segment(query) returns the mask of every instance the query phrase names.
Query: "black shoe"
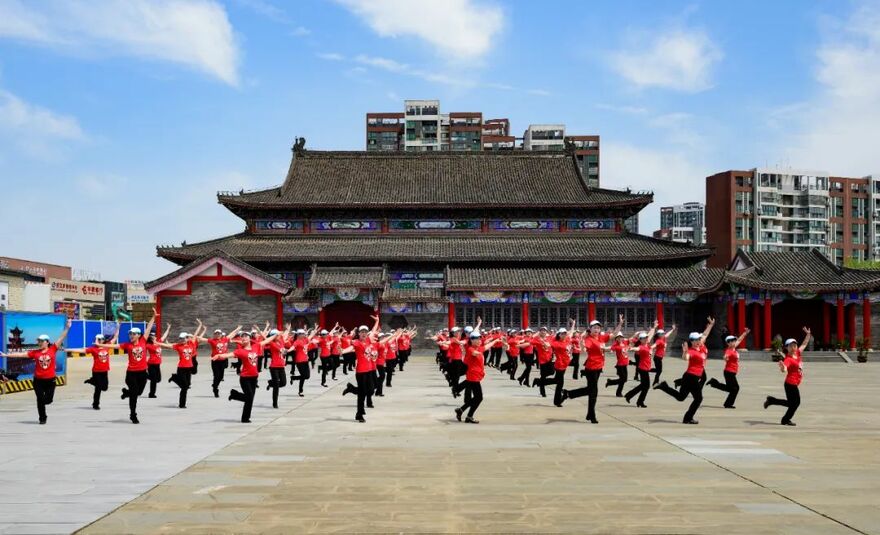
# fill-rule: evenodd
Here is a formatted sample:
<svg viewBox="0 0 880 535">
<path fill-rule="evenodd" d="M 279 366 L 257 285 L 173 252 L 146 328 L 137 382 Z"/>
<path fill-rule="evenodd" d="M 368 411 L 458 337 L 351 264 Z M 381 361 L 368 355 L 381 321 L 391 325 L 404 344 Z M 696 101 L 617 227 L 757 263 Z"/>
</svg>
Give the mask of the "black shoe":
<svg viewBox="0 0 880 535">
<path fill-rule="evenodd" d="M 228 401 L 232 401 L 233 400 L 233 396 L 231 390 L 228 397 Z"/>
<path fill-rule="evenodd" d="M 169 383 L 174 383 L 174 381 L 176 374 L 173 374 L 169 377 L 168 382 Z"/>
<path fill-rule="evenodd" d="M 732 405 L 724 405 L 724 408 L 727 409 L 735 409 L 736 407 Z"/>
<path fill-rule="evenodd" d="M 625 396 L 621 393 L 616 393 L 615 397 L 621 398 Z"/>
<path fill-rule="evenodd" d="M 647 408 L 647 406 L 645 404 L 641 403 L 637 403 L 637 407 L 642 408 Z"/>
<path fill-rule="evenodd" d="M 130 417 L 131 422 L 134 424 L 138 424 L 140 423 L 136 414 L 131 414 Z"/>
<path fill-rule="evenodd" d="M 770 405 L 770 402 L 769 397 L 768 397 L 763 404 L 763 408 L 766 410 Z"/>
<path fill-rule="evenodd" d="M 241 423 L 251 423 L 251 420 L 249 419 L 243 419 L 242 418 Z"/>
<path fill-rule="evenodd" d="M 186 409 L 186 405 L 179 405 L 179 408 L 182 409 Z"/>
<path fill-rule="evenodd" d="M 628 404 L 630 404 L 632 399 L 628 396 L 625 396 L 625 399 Z"/>
<path fill-rule="evenodd" d="M 303 392 L 300 392 L 298 393 L 299 397 L 304 397 L 304 396 Z"/>
<path fill-rule="evenodd" d="M 462 416 L 463 410 L 460 408 L 456 408 L 455 411 L 456 417 L 458 421 L 462 421 Z"/>
<path fill-rule="evenodd" d="M 325 383 L 321 383 L 321 386 L 325 388 L 326 388 L 329 386 Z"/>
<path fill-rule="evenodd" d="M 129 396 L 129 390 L 126 388 L 122 388 L 122 392 L 121 399 L 127 399 Z"/>
<path fill-rule="evenodd" d="M 47 419 L 45 418 L 40 418 L 39 420 L 39 424 L 41 425 L 45 425 L 47 421 Z"/>
<path fill-rule="evenodd" d="M 714 378 L 710 378 L 707 382 L 707 385 L 714 388 L 717 388 L 720 383 L 713 377 Z"/>
<path fill-rule="evenodd" d="M 273 408 L 276 409 L 278 409 L 279 408 L 276 402 L 274 405 L 273 403 Z"/>
<path fill-rule="evenodd" d="M 154 394 L 150 394 L 149 393 L 148 398 L 156 398 L 158 397 Z"/>
<path fill-rule="evenodd" d="M 465 423 L 475 424 L 479 424 L 480 422 L 477 420 L 471 417 L 467 417 L 465 420 Z"/>
<path fill-rule="evenodd" d="M 354 390 L 352 389 L 350 384 L 347 384 L 345 388 L 342 393 L 343 396 L 347 395 L 349 393 L 354 393 Z"/>
<path fill-rule="evenodd" d="M 214 390 L 213 388 L 213 393 L 215 398 L 219 398 L 219 390 L 215 388 Z"/>
<path fill-rule="evenodd" d="M 367 408 L 372 408 L 370 409 L 374 408 L 374 405 L 372 403 L 366 405 Z"/>
<path fill-rule="evenodd" d="M 365 423 L 366 421 L 364 417 L 362 416 L 357 416 L 355 420 L 360 423 Z"/>
<path fill-rule="evenodd" d="M 87 378 L 89 379 L 83 380 L 84 384 L 92 384 L 92 378 Z"/>
<path fill-rule="evenodd" d="M 580 377 L 582 377 L 582 378 L 587 376 L 587 373 L 586 369 L 584 369 L 580 371 Z"/>
<path fill-rule="evenodd" d="M 562 401 L 563 402 L 569 399 L 569 392 L 567 389 L 563 389 L 561 393 Z"/>
<path fill-rule="evenodd" d="M 795 423 L 791 421 L 783 421 L 782 420 L 781 425 L 792 426 L 796 426 L 796 423 Z"/>
<path fill-rule="evenodd" d="M 378 393 L 374 395 L 377 397 L 384 397 L 384 394 L 382 393 Z"/>
<path fill-rule="evenodd" d="M 97 404 L 93 404 L 92 407 L 95 410 L 100 410 L 100 406 Z"/>
<path fill-rule="evenodd" d="M 684 424 L 688 424 L 695 425 L 700 423 L 696 420 L 692 419 L 690 420 L 684 420 L 683 422 Z"/>
<path fill-rule="evenodd" d="M 598 420 L 594 417 L 592 418 L 587 418 L 587 421 L 591 422 L 593 424 L 597 424 L 599 423 Z"/>
<path fill-rule="evenodd" d="M 668 387 L 668 385 L 665 380 L 661 382 L 653 385 L 653 389 L 660 389 L 664 387 L 664 385 Z"/>
</svg>

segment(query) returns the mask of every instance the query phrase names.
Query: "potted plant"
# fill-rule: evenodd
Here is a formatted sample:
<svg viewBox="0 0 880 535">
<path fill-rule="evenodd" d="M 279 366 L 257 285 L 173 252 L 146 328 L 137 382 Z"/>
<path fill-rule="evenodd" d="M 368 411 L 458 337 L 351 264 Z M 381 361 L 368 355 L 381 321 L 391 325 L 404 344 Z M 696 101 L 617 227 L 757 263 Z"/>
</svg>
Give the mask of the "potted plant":
<svg viewBox="0 0 880 535">
<path fill-rule="evenodd" d="M 783 345 L 783 341 L 778 338 L 774 338 L 771 342 L 771 357 L 774 362 L 782 361 L 783 357 L 782 350 Z"/>
<path fill-rule="evenodd" d="M 858 362 L 862 363 L 866 363 L 868 359 L 868 352 L 870 348 L 868 341 L 863 338 L 858 338 L 856 342 L 858 353 L 857 358 Z"/>
<path fill-rule="evenodd" d="M 848 349 L 849 344 L 848 343 L 848 339 L 844 338 L 842 339 L 837 341 L 837 343 L 836 347 L 837 351 L 844 352 Z"/>
</svg>

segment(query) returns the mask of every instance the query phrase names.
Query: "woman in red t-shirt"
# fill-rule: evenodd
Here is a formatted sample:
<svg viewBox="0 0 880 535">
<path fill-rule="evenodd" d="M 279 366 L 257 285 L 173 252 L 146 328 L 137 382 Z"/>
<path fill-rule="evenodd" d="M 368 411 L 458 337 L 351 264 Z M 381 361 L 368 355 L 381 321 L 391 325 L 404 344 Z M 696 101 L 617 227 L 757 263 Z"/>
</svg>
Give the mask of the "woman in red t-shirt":
<svg viewBox="0 0 880 535">
<path fill-rule="evenodd" d="M 118 344 L 95 344 L 100 347 L 107 348 L 118 348 L 128 354 L 128 362 L 125 379 L 126 387 L 122 388 L 121 399 L 129 399 L 130 419 L 133 424 L 139 424 L 137 413 L 137 400 L 142 395 L 147 383 L 148 377 L 147 366 L 148 356 L 146 339 L 143 332 L 137 327 L 132 327 L 129 331 L 129 342 Z M 143 331 L 148 335 L 151 333 L 156 320 L 161 315 L 153 308 L 153 315 Z"/>
<path fill-rule="evenodd" d="M 148 398 L 156 398 L 156 391 L 158 383 L 161 382 L 162 347 L 158 345 L 155 336 L 151 332 L 146 341 L 146 350 L 148 355 L 147 364 L 147 373 L 149 384 L 149 389 Z M 170 322 L 168 322 L 164 333 L 158 341 L 164 343 L 167 339 L 171 326 Z"/>
<path fill-rule="evenodd" d="M 468 343 L 464 348 L 463 362 L 466 367 L 466 372 L 464 386 L 465 392 L 463 405 L 455 410 L 456 418 L 460 421 L 465 410 L 469 411 L 464 422 L 478 425 L 478 420 L 474 419 L 474 415 L 483 400 L 481 382 L 485 375 L 485 360 L 484 351 L 503 345 L 504 340 L 500 338 L 494 338 L 483 345 L 481 335 L 478 329 L 474 329 L 468 337 Z"/>
<path fill-rule="evenodd" d="M 222 329 L 215 329 L 211 338 L 200 337 L 196 339 L 209 345 L 212 357 L 220 353 L 226 353 L 229 347 L 230 340 L 235 339 L 242 327 L 238 326 L 231 332 L 227 335 Z M 228 360 L 211 360 L 212 380 L 212 390 L 215 398 L 219 398 L 219 385 L 223 380 L 225 372 L 229 365 Z"/>
<path fill-rule="evenodd" d="M 503 373 L 506 372 L 508 375 L 510 380 L 515 380 L 515 375 L 518 364 L 520 349 L 518 345 L 520 338 L 517 334 L 517 331 L 513 329 L 508 329 L 506 336 L 507 348 L 506 353 L 507 357 L 507 361 L 499 367 L 499 371 Z"/>
<path fill-rule="evenodd" d="M 378 357 L 378 352 L 375 346 L 375 339 L 379 332 L 379 316 L 371 316 L 374 320 L 372 331 L 365 326 L 360 326 L 357 330 L 357 336 L 348 347 L 342 349 L 344 356 L 350 353 L 355 356 L 355 375 L 357 387 L 348 382 L 342 394 L 344 396 L 351 392 L 357 395 L 357 406 L 355 420 L 361 423 L 365 423 L 365 401 L 372 391 L 373 371 L 373 364 Z"/>
<path fill-rule="evenodd" d="M 658 384 L 663 370 L 663 359 L 666 353 L 667 343 L 678 327 L 674 323 L 672 327 L 668 332 L 658 328 L 652 341 L 655 347 L 653 359 L 654 365 L 653 371 L 655 372 L 653 381 L 653 385 Z"/>
<path fill-rule="evenodd" d="M 534 344 L 533 346 L 534 331 L 530 328 L 526 328 L 521 332 L 521 336 L 518 344 L 521 351 L 521 358 L 524 368 L 522 373 L 517 380 L 520 385 L 529 386 L 530 373 L 534 365 Z"/>
<path fill-rule="evenodd" d="M 729 393 L 724 403 L 724 408 L 735 409 L 734 404 L 739 391 L 739 387 L 737 377 L 739 362 L 739 355 L 737 348 L 743 341 L 750 331 L 747 327 L 739 337 L 729 335 L 725 339 L 726 347 L 724 355 L 725 365 L 723 372 L 725 379 L 725 383 L 721 383 L 713 377 L 707 383 L 709 386 Z"/>
<path fill-rule="evenodd" d="M 634 351 L 636 355 L 637 364 L 636 373 L 636 377 L 639 381 L 638 385 L 625 394 L 626 403 L 631 403 L 633 398 L 638 394 L 637 407 L 646 408 L 645 402 L 647 394 L 650 389 L 650 378 L 649 374 L 651 367 L 652 357 L 652 353 L 655 349 L 655 345 L 650 343 L 658 326 L 658 322 L 654 321 L 652 328 L 647 332 L 641 332 L 637 334 L 636 340 L 629 350 Z"/>
<path fill-rule="evenodd" d="M 258 342 L 252 341 L 251 333 L 243 332 L 239 336 L 238 342 L 239 348 L 233 351 L 214 355 L 211 360 L 219 360 L 234 357 L 240 360 L 242 364 L 239 377 L 241 392 L 235 389 L 231 389 L 228 399 L 238 401 L 243 403 L 241 423 L 250 423 L 250 417 L 257 385 L 259 371 L 257 367 L 258 360 L 262 355 L 266 346 L 275 340 L 277 336 L 271 336 Z"/>
<path fill-rule="evenodd" d="M 539 386 L 541 396 L 546 397 L 545 385 L 555 380 L 550 376 L 554 376 L 553 354 L 553 349 L 551 345 L 551 341 L 548 337 L 549 331 L 547 327 L 539 327 L 538 335 L 532 339 L 532 344 L 534 348 L 536 356 L 536 362 L 538 367 L 539 377 L 532 382 L 531 387 Z"/>
<path fill-rule="evenodd" d="M 52 344 L 48 335 L 42 334 L 37 337 L 37 349 L 24 352 L 0 353 L 0 355 L 9 358 L 28 358 L 34 360 L 35 366 L 33 377 L 33 386 L 37 401 L 39 424 L 45 424 L 47 420 L 46 406 L 52 404 L 54 397 L 56 374 L 56 353 L 61 347 L 72 325 L 72 321 L 68 319 L 65 327 L 57 340 Z"/>
<path fill-rule="evenodd" d="M 807 347 L 811 338 L 811 332 L 809 328 L 803 327 L 805 335 L 803 342 L 798 346 L 796 340 L 792 338 L 785 341 L 786 357 L 779 364 L 780 371 L 786 375 L 784 385 L 786 399 L 780 399 L 768 395 L 764 404 L 765 409 L 772 405 L 778 405 L 787 407 L 787 412 L 782 416 L 781 425 L 796 426 L 792 419 L 800 404 L 799 386 L 803 377 L 803 366 L 802 353 Z"/>
<path fill-rule="evenodd" d="M 552 361 L 551 366 L 553 377 L 543 377 L 534 381 L 532 386 L 538 385 L 541 389 L 541 395 L 546 397 L 545 386 L 551 384 L 555 385 L 554 400 L 554 406 L 561 407 L 564 400 L 564 385 L 565 373 L 571 362 L 571 342 L 570 338 L 574 331 L 574 327 L 575 323 L 573 319 L 569 322 L 569 329 L 559 328 L 551 341 L 544 341 L 552 353 Z"/>
<path fill-rule="evenodd" d="M 702 378 L 705 373 L 705 363 L 708 351 L 705 345 L 705 341 L 715 324 L 715 319 L 709 316 L 707 325 L 702 333 L 692 332 L 682 347 L 683 358 L 689 364 L 681 379 L 679 391 L 677 391 L 669 386 L 665 380 L 654 387 L 663 391 L 681 402 L 685 400 L 688 395 L 692 395 L 692 401 L 683 418 L 683 424 L 698 424 L 694 417 L 703 399 L 702 392 L 703 383 Z"/>
<path fill-rule="evenodd" d="M 81 352 L 93 357 L 92 374 L 90 378 L 85 380 L 83 384 L 89 384 L 94 387 L 93 400 L 92 406 L 94 410 L 100 410 L 100 402 L 101 392 L 107 391 L 109 387 L 108 374 L 110 367 L 110 354 L 109 350 L 98 345 L 105 343 L 106 337 L 102 334 L 97 334 L 93 345 L 82 349 L 68 349 L 67 352 Z M 111 338 L 110 343 L 115 343 L 119 332 L 119 324 L 117 321 L 115 335 Z"/>
<path fill-rule="evenodd" d="M 316 337 L 317 327 L 307 332 L 303 329 L 297 329 L 294 334 L 286 353 L 294 353 L 294 366 L 291 370 L 290 375 L 290 380 L 292 386 L 295 380 L 299 380 L 299 396 L 304 398 L 304 384 L 310 377 L 309 353 L 312 349 L 317 347 Z M 294 369 L 299 375 L 295 375 Z"/>
<path fill-rule="evenodd" d="M 597 402 L 599 378 L 604 368 L 605 360 L 605 353 L 609 348 L 605 345 L 608 340 L 608 335 L 601 332 L 602 327 L 600 323 L 594 320 L 591 324 L 589 335 L 582 338 L 582 346 L 586 353 L 583 373 L 587 379 L 587 386 L 570 391 L 563 391 L 563 399 L 574 398 L 588 396 L 588 404 L 586 420 L 597 425 L 595 407 Z"/>
</svg>

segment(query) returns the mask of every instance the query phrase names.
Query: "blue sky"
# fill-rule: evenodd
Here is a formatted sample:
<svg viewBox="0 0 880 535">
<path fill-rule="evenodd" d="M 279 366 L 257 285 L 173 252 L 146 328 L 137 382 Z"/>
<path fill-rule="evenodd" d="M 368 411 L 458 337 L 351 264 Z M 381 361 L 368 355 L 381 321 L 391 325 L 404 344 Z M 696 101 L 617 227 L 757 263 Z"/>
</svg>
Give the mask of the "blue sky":
<svg viewBox="0 0 880 535">
<path fill-rule="evenodd" d="M 482 111 L 485 117 L 509 117 L 518 136 L 529 123 L 563 122 L 571 133 L 602 135 L 602 186 L 654 190 L 656 202 L 642 213 L 642 233 L 657 229 L 660 205 L 704 199 L 704 176 L 721 170 L 779 165 L 818 169 L 849 177 L 880 173 L 880 5 L 879 1 L 798 0 L 719 2 L 566 1 L 546 2 L 371 0 L 173 0 L 39 1 L 0 0 L 0 232 L 1 254 L 69 265 L 98 272 L 108 279 L 151 279 L 174 267 L 155 256 L 155 244 L 199 241 L 240 231 L 244 223 L 215 203 L 215 191 L 280 184 L 288 165 L 293 136 L 306 136 L 308 148 L 363 149 L 366 111 L 401 111 L 404 98 L 439 98 L 444 111 Z"/>
</svg>

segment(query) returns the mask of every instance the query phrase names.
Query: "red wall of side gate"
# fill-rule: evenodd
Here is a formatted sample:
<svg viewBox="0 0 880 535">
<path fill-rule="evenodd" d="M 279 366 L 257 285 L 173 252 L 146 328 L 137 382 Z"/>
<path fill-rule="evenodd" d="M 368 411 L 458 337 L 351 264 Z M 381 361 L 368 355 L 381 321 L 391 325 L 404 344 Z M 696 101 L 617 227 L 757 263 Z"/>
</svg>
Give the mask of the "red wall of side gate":
<svg viewBox="0 0 880 535">
<path fill-rule="evenodd" d="M 343 327 L 350 330 L 363 324 L 372 329 L 374 321 L 369 317 L 374 314 L 374 310 L 369 306 L 356 301 L 339 301 L 328 305 L 323 308 L 325 322 L 323 326 L 330 331 L 337 322 Z"/>
<path fill-rule="evenodd" d="M 771 331 L 771 338 L 780 333 L 783 339 L 796 338 L 798 342 L 802 341 L 804 334 L 801 328 L 805 326 L 811 328 L 813 335 L 822 338 L 823 319 L 822 302 L 818 300 L 792 300 L 783 301 L 772 306 Z M 832 328 L 832 336 L 835 333 Z"/>
</svg>

